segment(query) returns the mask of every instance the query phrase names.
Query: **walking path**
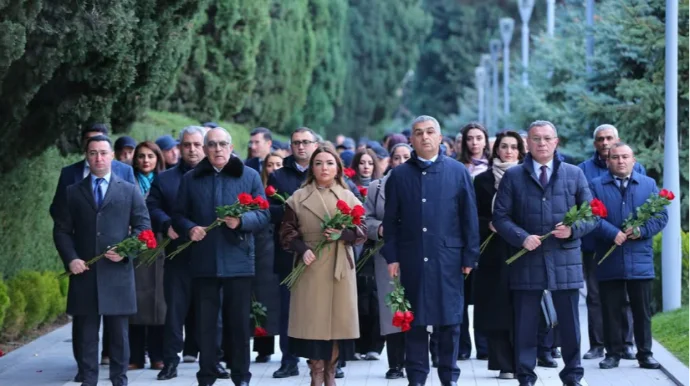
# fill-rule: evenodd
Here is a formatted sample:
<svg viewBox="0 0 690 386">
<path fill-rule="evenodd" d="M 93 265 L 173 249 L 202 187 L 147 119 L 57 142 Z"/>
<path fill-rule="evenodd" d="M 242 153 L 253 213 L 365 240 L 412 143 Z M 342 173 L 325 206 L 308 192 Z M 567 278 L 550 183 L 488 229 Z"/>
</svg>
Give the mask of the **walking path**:
<svg viewBox="0 0 690 386">
<path fill-rule="evenodd" d="M 11 353 L 0 359 L 0 386 L 76 386 L 80 385 L 70 381 L 76 371 L 71 349 L 71 325 L 67 325 Z M 620 368 L 609 370 L 599 370 L 598 365 L 599 360 L 582 361 L 585 371 L 584 385 L 597 386 L 672 386 L 677 384 L 659 370 L 645 370 L 639 368 L 636 361 L 621 361 Z M 361 361 L 349 362 L 344 369 L 346 375 L 344 379 L 338 381 L 338 385 L 355 386 L 404 386 L 408 384 L 405 379 L 389 381 L 383 377 L 388 368 L 384 352 L 380 361 Z M 198 368 L 198 364 L 180 364 L 178 379 L 167 381 L 156 381 L 157 371 L 151 370 L 132 371 L 128 373 L 130 386 L 197 386 L 195 375 Z M 500 380 L 496 378 L 497 372 L 487 370 L 487 361 L 472 360 L 457 362 L 462 370 L 458 385 L 495 386 L 518 385 L 516 380 Z M 281 380 L 272 379 L 272 373 L 279 367 L 279 353 L 268 364 L 252 363 L 251 370 L 253 374 L 251 385 L 299 386 L 309 384 L 308 370 L 303 360 L 300 365 L 300 376 Z M 558 376 L 559 369 L 548 369 L 537 367 L 539 379 L 538 386 L 562 386 Z M 678 368 L 679 363 L 655 343 L 655 356 L 663 365 Z M 582 300 L 580 306 L 582 346 L 583 354 L 588 349 L 587 336 L 586 308 Z M 112 385 L 107 379 L 107 366 L 100 366 L 100 385 L 107 386 Z M 683 384 L 687 384 L 688 378 L 687 368 L 681 365 L 680 370 L 686 372 L 682 376 L 675 375 Z M 426 385 L 438 386 L 440 383 L 434 371 Z M 219 380 L 215 385 L 224 386 L 232 385 L 230 380 Z M 280 352 L 276 346 L 276 353 Z"/>
</svg>

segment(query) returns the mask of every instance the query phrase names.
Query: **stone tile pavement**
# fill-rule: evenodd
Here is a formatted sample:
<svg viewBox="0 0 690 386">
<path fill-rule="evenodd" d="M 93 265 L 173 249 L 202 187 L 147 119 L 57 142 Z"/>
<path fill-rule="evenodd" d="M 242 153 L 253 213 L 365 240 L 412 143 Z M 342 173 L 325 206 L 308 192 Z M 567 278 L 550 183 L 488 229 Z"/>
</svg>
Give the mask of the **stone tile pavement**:
<svg viewBox="0 0 690 386">
<path fill-rule="evenodd" d="M 71 352 L 71 326 L 67 325 L 11 353 L 0 359 L 0 386 L 80 386 L 70 381 L 76 371 Z M 636 361 L 621 361 L 620 368 L 609 370 L 599 370 L 597 360 L 583 362 L 585 369 L 584 384 L 594 386 L 668 386 L 676 384 L 660 370 L 645 370 L 639 368 Z M 385 352 L 380 361 L 361 361 L 349 362 L 344 370 L 346 375 L 344 379 L 338 381 L 338 385 L 355 386 L 407 386 L 406 380 L 387 381 L 384 377 L 387 367 Z M 300 376 L 281 380 L 271 378 L 272 373 L 279 365 L 279 354 L 276 354 L 269 364 L 252 364 L 251 369 L 253 376 L 251 384 L 257 386 L 300 386 L 309 384 L 308 370 L 303 360 L 300 366 Z M 198 364 L 181 364 L 178 378 L 168 381 L 156 381 L 157 371 L 151 370 L 132 371 L 128 373 L 131 386 L 197 386 L 195 375 Z M 517 385 L 516 380 L 500 380 L 496 378 L 497 372 L 487 370 L 485 361 L 473 360 L 458 362 L 461 369 L 460 385 L 492 386 Z M 558 377 L 558 369 L 537 368 L 540 386 L 558 386 L 562 384 Z M 586 308 L 582 302 L 580 309 L 584 353 L 587 348 L 587 338 Z M 101 366 L 99 385 L 106 386 L 111 385 L 107 378 L 107 366 Z M 436 386 L 441 384 L 433 371 L 426 385 Z M 229 380 L 220 380 L 215 385 L 224 386 L 233 385 Z M 687 381 L 687 376 L 682 379 Z"/>
</svg>

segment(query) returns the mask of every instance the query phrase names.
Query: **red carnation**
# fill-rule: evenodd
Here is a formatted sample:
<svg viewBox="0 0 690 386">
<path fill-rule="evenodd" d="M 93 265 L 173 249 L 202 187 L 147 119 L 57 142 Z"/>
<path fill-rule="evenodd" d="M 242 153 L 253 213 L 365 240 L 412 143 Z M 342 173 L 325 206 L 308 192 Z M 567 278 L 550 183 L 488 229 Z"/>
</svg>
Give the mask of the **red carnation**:
<svg viewBox="0 0 690 386">
<path fill-rule="evenodd" d="M 336 205 L 337 209 L 342 213 L 346 215 L 348 215 L 350 214 L 352 210 L 346 202 L 342 200 L 338 200 L 337 204 Z"/>
<path fill-rule="evenodd" d="M 599 199 L 595 198 L 590 202 L 590 204 L 593 216 L 599 216 L 597 217 L 606 218 L 607 216 L 607 210 L 604 204 Z"/>
<path fill-rule="evenodd" d="M 352 220 L 352 224 L 356 226 L 358 226 L 362 224 L 362 218 L 360 217 L 353 217 Z"/>
<path fill-rule="evenodd" d="M 366 197 L 368 192 L 368 189 L 366 187 L 362 186 L 359 186 L 357 187 L 359 192 L 362 197 Z"/>
<path fill-rule="evenodd" d="M 356 174 L 355 170 L 351 168 L 344 168 L 343 173 L 349 178 L 353 178 Z"/>
<path fill-rule="evenodd" d="M 246 193 L 240 193 L 238 196 L 238 200 L 241 205 L 248 205 L 252 204 L 253 200 L 253 198 L 250 194 Z"/>
<path fill-rule="evenodd" d="M 404 314 L 405 322 L 409 324 L 410 323 L 414 320 L 414 316 L 412 312 L 408 310 L 409 311 L 405 311 Z"/>
<path fill-rule="evenodd" d="M 406 322 L 405 321 L 401 327 L 401 331 L 404 332 L 409 331 L 411 329 L 411 325 L 408 323 Z"/>
<path fill-rule="evenodd" d="M 350 213 L 352 217 L 362 217 L 366 212 L 366 210 L 360 205 L 356 205 L 351 211 L 351 213 Z"/>
<path fill-rule="evenodd" d="M 258 197 L 262 199 L 261 200 L 258 205 L 259 205 L 259 208 L 263 210 L 268 209 L 270 205 L 269 206 L 269 202 L 261 197 L 260 196 Z"/>
<path fill-rule="evenodd" d="M 257 337 L 264 337 L 268 335 L 266 330 L 262 327 L 258 326 L 254 328 L 254 336 Z"/>
<path fill-rule="evenodd" d="M 402 326 L 405 321 L 404 313 L 401 311 L 396 311 L 393 316 L 392 325 L 396 327 L 402 327 Z"/>
<path fill-rule="evenodd" d="M 157 244 L 155 236 L 152 231 L 148 229 L 143 231 L 137 236 L 138 240 L 144 243 L 145 243 L 147 248 L 150 249 L 156 248 Z"/>
<path fill-rule="evenodd" d="M 266 196 L 270 197 L 276 194 L 277 192 L 278 191 L 274 188 L 276 187 L 270 186 L 270 185 L 266 187 L 265 192 Z"/>
<path fill-rule="evenodd" d="M 666 197 L 669 201 L 672 201 L 675 197 L 674 193 L 671 191 L 669 191 Z"/>
</svg>

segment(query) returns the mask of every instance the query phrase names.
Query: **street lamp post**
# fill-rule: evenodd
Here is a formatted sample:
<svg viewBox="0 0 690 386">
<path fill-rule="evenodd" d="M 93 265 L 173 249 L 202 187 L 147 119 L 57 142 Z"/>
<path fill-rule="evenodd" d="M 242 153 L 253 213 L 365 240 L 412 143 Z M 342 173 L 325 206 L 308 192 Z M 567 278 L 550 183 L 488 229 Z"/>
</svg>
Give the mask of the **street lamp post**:
<svg viewBox="0 0 690 386">
<path fill-rule="evenodd" d="M 485 118 L 484 105 L 484 98 L 485 76 L 485 70 L 483 66 L 479 66 L 475 68 L 475 82 L 477 93 L 478 101 L 478 122 L 483 123 Z"/>
<path fill-rule="evenodd" d="M 678 114 L 677 109 L 678 85 L 678 0 L 666 0 L 665 31 L 665 127 L 663 184 L 665 188 L 673 192 L 680 192 L 678 143 Z M 679 308 L 681 304 L 681 274 L 682 270 L 681 257 L 681 244 L 680 231 L 681 227 L 680 204 L 680 194 L 678 194 L 679 198 L 672 201 L 668 208 L 668 222 L 662 234 L 662 288 L 663 310 L 668 311 Z"/>
<path fill-rule="evenodd" d="M 529 21 L 535 4 L 535 0 L 519 0 L 519 9 L 522 22 L 522 64 L 523 68 L 522 77 L 522 82 L 524 86 L 528 86 L 529 83 L 528 78 L 529 56 Z"/>
<path fill-rule="evenodd" d="M 510 75 L 509 68 L 510 70 L 510 57 L 509 48 L 512 37 L 515 22 L 513 18 L 501 18 L 499 22 L 499 27 L 503 43 L 503 64 L 504 94 L 504 108 L 503 106 L 504 121 L 507 120 L 510 113 L 510 95 L 509 91 Z"/>
<path fill-rule="evenodd" d="M 547 4 L 547 35 L 550 37 L 554 37 L 555 33 L 555 0 L 546 0 Z"/>
<path fill-rule="evenodd" d="M 592 71 L 592 64 L 591 64 L 594 53 L 594 37 L 593 33 L 594 15 L 594 0 L 586 0 L 586 28 L 585 35 L 586 33 L 585 44 L 585 56 L 586 72 L 589 76 Z"/>
<path fill-rule="evenodd" d="M 485 120 L 482 124 L 488 129 L 491 124 L 495 111 L 492 111 L 491 94 L 490 90 L 491 72 L 491 59 L 489 54 L 482 54 L 480 58 L 480 66 L 485 69 L 484 82 L 484 102 Z"/>
<path fill-rule="evenodd" d="M 492 113 L 493 122 L 491 122 L 492 126 L 497 133 L 498 129 L 499 102 L 498 67 L 498 58 L 501 46 L 500 40 L 496 39 L 492 39 L 490 42 L 490 54 L 492 70 L 492 101 L 493 115 Z"/>
</svg>

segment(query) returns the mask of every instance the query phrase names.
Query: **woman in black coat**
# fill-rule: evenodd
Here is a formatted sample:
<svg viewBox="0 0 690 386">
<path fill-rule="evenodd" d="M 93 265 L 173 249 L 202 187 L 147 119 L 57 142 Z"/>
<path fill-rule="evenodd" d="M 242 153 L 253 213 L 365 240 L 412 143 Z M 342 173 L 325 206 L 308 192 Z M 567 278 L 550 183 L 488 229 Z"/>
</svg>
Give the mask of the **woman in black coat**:
<svg viewBox="0 0 690 386">
<path fill-rule="evenodd" d="M 504 262 L 515 250 L 497 234 L 491 223 L 494 199 L 500 181 L 506 170 L 519 164 L 525 156 L 524 143 L 517 132 L 507 131 L 497 135 L 492 152 L 492 168 L 475 176 L 474 183 L 478 211 L 480 235 L 482 243 L 492 234 L 492 238 L 480 256 L 477 269 L 473 270 L 474 282 L 474 326 L 486 335 L 488 339 L 489 358 L 488 369 L 499 370 L 499 379 L 513 379 L 515 367 L 512 341 L 513 327 L 513 313 L 511 296 L 509 286 L 508 265 Z"/>
</svg>

